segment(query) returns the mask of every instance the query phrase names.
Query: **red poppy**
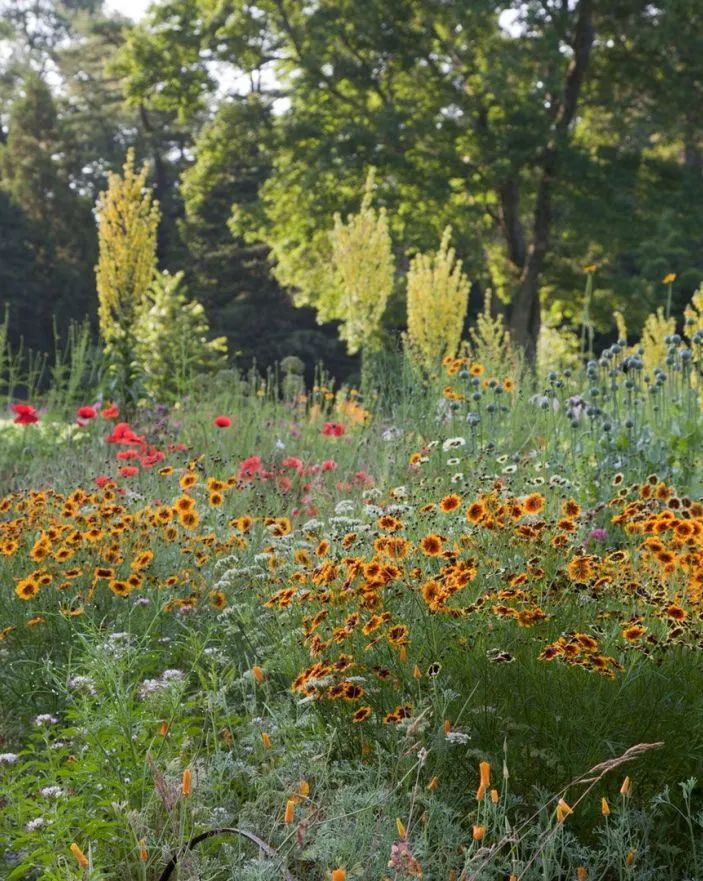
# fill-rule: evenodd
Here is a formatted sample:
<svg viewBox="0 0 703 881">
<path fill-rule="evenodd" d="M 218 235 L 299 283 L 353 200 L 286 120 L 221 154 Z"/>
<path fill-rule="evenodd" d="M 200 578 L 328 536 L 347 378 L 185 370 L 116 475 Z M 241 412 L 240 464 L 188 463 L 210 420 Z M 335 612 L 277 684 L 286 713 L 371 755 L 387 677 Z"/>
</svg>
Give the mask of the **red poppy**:
<svg viewBox="0 0 703 881">
<path fill-rule="evenodd" d="M 220 428 L 227 428 L 231 427 L 232 423 L 231 419 L 224 415 L 219 415 L 214 420 L 214 425 Z"/>
<path fill-rule="evenodd" d="M 165 454 L 162 452 L 152 447 L 146 453 L 142 455 L 140 460 L 142 467 L 149 468 L 165 460 Z"/>
<path fill-rule="evenodd" d="M 14 424 L 26 425 L 36 423 L 40 420 L 39 419 L 36 412 L 36 408 L 30 405 L 18 403 L 11 405 L 11 409 L 15 414 Z"/>
<path fill-rule="evenodd" d="M 98 475 L 95 479 L 95 483 L 99 488 L 103 488 L 112 482 L 110 477 L 103 475 Z"/>
<path fill-rule="evenodd" d="M 129 450 L 119 451 L 116 455 L 117 460 L 128 460 L 140 457 L 139 456 L 139 451 L 132 449 L 127 449 Z"/>
<path fill-rule="evenodd" d="M 114 420 L 118 419 L 120 414 L 117 405 L 113 402 L 106 407 L 102 409 L 101 414 L 104 419 L 110 420 Z"/>
<path fill-rule="evenodd" d="M 136 466 L 123 466 L 120 470 L 120 474 L 124 477 L 131 477 L 135 475 L 139 472 L 139 468 Z"/>
<path fill-rule="evenodd" d="M 94 407 L 90 406 L 82 406 L 77 410 L 77 415 L 78 419 L 89 420 L 94 419 L 97 415 L 97 411 Z"/>
<path fill-rule="evenodd" d="M 116 424 L 112 432 L 107 438 L 107 443 L 114 443 L 126 445 L 136 445 L 141 446 L 145 445 L 145 438 L 137 435 L 126 422 Z"/>
<path fill-rule="evenodd" d="M 303 463 L 301 459 L 297 457 L 292 456 L 285 458 L 282 462 L 282 467 L 294 469 L 299 472 L 303 472 Z"/>
<path fill-rule="evenodd" d="M 262 472 L 262 461 L 260 456 L 254 455 L 242 461 L 239 466 L 239 479 L 251 479 Z"/>
<path fill-rule="evenodd" d="M 326 459 L 321 464 L 321 468 L 323 472 L 328 472 L 336 470 L 337 465 L 336 465 L 335 461 L 331 459 Z"/>
<path fill-rule="evenodd" d="M 326 422 L 323 427 L 322 434 L 326 436 L 333 436 L 337 437 L 341 436 L 345 434 L 345 428 L 342 424 L 333 422 Z"/>
</svg>

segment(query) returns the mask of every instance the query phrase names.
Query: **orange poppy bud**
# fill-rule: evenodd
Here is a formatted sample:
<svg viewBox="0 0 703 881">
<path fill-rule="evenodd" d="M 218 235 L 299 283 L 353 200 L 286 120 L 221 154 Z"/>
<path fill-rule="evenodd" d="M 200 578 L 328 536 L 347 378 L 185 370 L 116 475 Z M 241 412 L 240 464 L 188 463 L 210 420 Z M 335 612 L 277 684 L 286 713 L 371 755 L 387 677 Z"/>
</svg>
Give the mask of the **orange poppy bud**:
<svg viewBox="0 0 703 881">
<path fill-rule="evenodd" d="M 486 827 L 481 825 L 473 825 L 472 830 L 472 837 L 474 841 L 481 841 L 485 837 L 486 831 Z"/>
<path fill-rule="evenodd" d="M 492 804 L 496 805 L 499 801 L 499 793 L 497 789 L 491 789 L 490 792 L 490 796 Z"/>
<path fill-rule="evenodd" d="M 309 797 L 310 787 L 308 782 L 303 780 L 300 783 L 298 787 L 298 794 L 303 797 Z"/>
<path fill-rule="evenodd" d="M 601 812 L 602 816 L 606 817 L 610 815 L 611 811 L 607 800 L 604 796 L 601 800 Z"/>
<path fill-rule="evenodd" d="M 331 877 L 331 881 L 346 881 L 346 870 L 341 868 L 337 868 L 332 870 Z"/>
<path fill-rule="evenodd" d="M 509 881 L 519 881 L 518 876 L 514 874 L 511 874 L 509 877 Z"/>
<path fill-rule="evenodd" d="M 576 875 L 577 881 L 587 881 L 588 875 L 588 871 L 586 867 L 580 866 L 576 870 Z"/>
<path fill-rule="evenodd" d="M 620 794 L 624 796 L 629 796 L 631 789 L 631 781 L 629 776 L 626 776 L 620 788 Z"/>
<path fill-rule="evenodd" d="M 264 679 L 264 673 L 261 667 L 257 665 L 252 667 L 252 672 L 257 682 L 262 683 Z"/>
<path fill-rule="evenodd" d="M 141 839 L 139 842 L 139 860 L 142 862 L 148 862 L 148 851 L 146 847 L 145 839 Z"/>
<path fill-rule="evenodd" d="M 417 664 L 415 664 L 413 671 L 413 678 L 418 679 L 422 677 L 422 672 Z"/>
<path fill-rule="evenodd" d="M 407 839 L 407 832 L 405 827 L 403 823 L 400 818 L 396 818 L 396 826 L 398 834 L 401 839 Z"/>
<path fill-rule="evenodd" d="M 77 861 L 80 867 L 85 869 L 89 867 L 89 861 L 85 854 L 78 845 L 78 844 L 74 842 L 70 846 L 70 850 L 73 855 Z"/>
<path fill-rule="evenodd" d="M 185 768 L 182 775 L 181 791 L 183 796 L 186 797 L 190 796 L 192 789 L 192 773 L 189 768 Z"/>
<path fill-rule="evenodd" d="M 568 816 L 573 813 L 573 810 L 563 798 L 558 801 L 556 809 L 556 818 L 558 823 L 563 823 Z"/>
<path fill-rule="evenodd" d="M 626 864 L 631 867 L 635 861 L 636 851 L 631 849 L 626 856 Z"/>
<path fill-rule="evenodd" d="M 286 825 L 290 825 L 293 822 L 295 814 L 295 799 L 288 799 L 285 810 L 284 821 Z"/>
<path fill-rule="evenodd" d="M 438 778 L 437 776 L 433 776 L 427 785 L 427 790 L 433 791 L 437 789 L 438 785 Z"/>
<path fill-rule="evenodd" d="M 261 739 L 264 746 L 267 749 L 271 747 L 271 741 L 270 737 L 267 732 L 262 732 L 261 735 Z"/>
<path fill-rule="evenodd" d="M 480 779 L 480 785 L 486 788 L 490 787 L 490 782 L 491 768 L 490 764 L 486 761 L 482 761 L 479 765 Z"/>
<path fill-rule="evenodd" d="M 445 719 L 443 723 L 443 728 L 445 735 L 447 735 L 451 732 L 452 728 L 452 723 L 449 719 Z"/>
<path fill-rule="evenodd" d="M 401 662 L 405 662 L 407 659 L 407 650 L 405 646 L 401 646 L 399 654 L 399 658 Z"/>
<path fill-rule="evenodd" d="M 486 787 L 482 784 L 480 784 L 478 789 L 476 793 L 476 798 L 479 802 L 483 800 L 486 792 Z"/>
<path fill-rule="evenodd" d="M 164 738 L 167 734 L 169 729 L 168 723 L 165 720 L 161 722 L 161 723 L 159 731 L 159 735 Z"/>
</svg>

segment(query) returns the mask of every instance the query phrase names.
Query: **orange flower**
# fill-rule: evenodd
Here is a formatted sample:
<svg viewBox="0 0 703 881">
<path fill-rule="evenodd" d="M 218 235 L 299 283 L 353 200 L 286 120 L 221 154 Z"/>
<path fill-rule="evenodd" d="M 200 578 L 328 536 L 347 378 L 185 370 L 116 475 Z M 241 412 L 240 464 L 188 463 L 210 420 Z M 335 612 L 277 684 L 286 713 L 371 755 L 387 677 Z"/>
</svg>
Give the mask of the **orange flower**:
<svg viewBox="0 0 703 881">
<path fill-rule="evenodd" d="M 185 768 L 182 775 L 181 791 L 183 796 L 186 797 L 190 796 L 192 789 L 192 773 L 189 768 Z"/>
<path fill-rule="evenodd" d="M 490 763 L 486 761 L 482 761 L 479 765 L 480 778 L 480 782 L 481 786 L 488 788 L 490 786 L 490 782 L 491 768 Z"/>
<path fill-rule="evenodd" d="M 438 776 L 433 776 L 427 785 L 427 790 L 432 791 L 436 790 L 438 786 Z"/>
<path fill-rule="evenodd" d="M 262 683 L 264 679 L 264 673 L 261 667 L 257 665 L 253 665 L 252 672 L 254 677 L 258 683 Z"/>
<path fill-rule="evenodd" d="M 332 870 L 331 877 L 331 881 L 346 881 L 346 870 L 342 868 L 337 868 Z"/>
<path fill-rule="evenodd" d="M 167 734 L 169 729 L 168 721 L 167 723 L 164 719 L 161 723 L 159 731 L 159 735 L 164 738 Z"/>
<path fill-rule="evenodd" d="M 499 793 L 497 789 L 491 789 L 490 792 L 490 796 L 492 804 L 498 804 L 500 798 Z"/>
<path fill-rule="evenodd" d="M 624 796 L 629 796 L 631 789 L 631 781 L 629 776 L 626 776 L 620 788 L 620 794 Z"/>
<path fill-rule="evenodd" d="M 267 749 L 271 747 L 271 741 L 270 737 L 267 732 L 262 732 L 261 735 L 261 739 L 264 746 Z"/>
<path fill-rule="evenodd" d="M 588 875 L 588 871 L 586 867 L 578 866 L 576 871 L 576 875 L 577 881 L 587 881 Z"/>
<path fill-rule="evenodd" d="M 310 784 L 304 780 L 299 783 L 298 789 L 298 794 L 303 797 L 308 798 L 310 791 Z"/>
<path fill-rule="evenodd" d="M 485 837 L 486 831 L 486 827 L 481 825 L 473 825 L 472 830 L 472 837 L 474 841 L 481 841 Z"/>
<path fill-rule="evenodd" d="M 70 850 L 71 852 L 78 862 L 80 867 L 84 869 L 89 867 L 89 861 L 85 854 L 78 845 L 78 844 L 74 842 L 70 846 Z"/>
<path fill-rule="evenodd" d="M 286 805 L 284 819 L 284 824 L 289 825 L 293 822 L 295 814 L 295 799 L 288 799 Z"/>
</svg>

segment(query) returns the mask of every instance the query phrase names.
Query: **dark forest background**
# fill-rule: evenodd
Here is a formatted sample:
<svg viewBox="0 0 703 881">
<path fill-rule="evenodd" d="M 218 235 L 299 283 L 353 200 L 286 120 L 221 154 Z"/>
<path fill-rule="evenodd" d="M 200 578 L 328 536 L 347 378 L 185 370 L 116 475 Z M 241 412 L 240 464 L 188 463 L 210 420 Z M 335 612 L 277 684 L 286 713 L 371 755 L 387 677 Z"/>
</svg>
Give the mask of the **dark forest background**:
<svg viewBox="0 0 703 881">
<path fill-rule="evenodd" d="M 0 0 L 0 301 L 9 309 L 12 338 L 45 352 L 71 320 L 95 319 L 96 201 L 110 170 L 119 170 L 129 147 L 147 162 L 163 215 L 159 240 L 159 264 L 172 272 L 184 270 L 190 296 L 205 304 L 213 333 L 226 335 L 235 363 L 265 365 L 290 354 L 323 362 L 339 377 L 356 370 L 331 325 L 317 325 L 313 307 L 299 308 L 271 271 L 277 254 L 303 255 L 306 243 L 331 226 L 333 213 L 356 210 L 367 169 L 377 168 L 378 201 L 388 207 L 400 271 L 417 250 L 435 248 L 445 224 L 452 224 L 456 248 L 473 283 L 469 314 L 476 314 L 489 287 L 519 341 L 533 347 L 541 322 L 579 324 L 585 264 L 598 264 L 592 308 L 596 329 L 604 339 L 615 335 L 613 311 L 623 311 L 631 334 L 666 296 L 662 276 L 676 271 L 673 309 L 679 313 L 703 278 L 703 5 L 697 0 L 646 3 L 633 0 L 545 0 L 511 4 L 466 0 L 158 0 L 140 25 L 104 10 L 101 0 Z M 395 328 L 403 328 L 401 285 L 386 319 Z"/>
</svg>

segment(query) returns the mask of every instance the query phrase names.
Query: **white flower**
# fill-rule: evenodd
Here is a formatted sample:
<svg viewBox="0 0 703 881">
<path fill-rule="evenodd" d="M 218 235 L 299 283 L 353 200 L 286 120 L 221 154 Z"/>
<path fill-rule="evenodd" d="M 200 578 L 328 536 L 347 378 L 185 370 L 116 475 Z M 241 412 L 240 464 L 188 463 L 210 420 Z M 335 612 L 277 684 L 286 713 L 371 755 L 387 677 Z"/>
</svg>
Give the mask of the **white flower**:
<svg viewBox="0 0 703 881">
<path fill-rule="evenodd" d="M 19 755 L 12 753 L 0 753 L 0 765 L 3 764 L 11 765 L 16 763 L 19 759 Z"/>
<path fill-rule="evenodd" d="M 61 787 L 57 786 L 48 786 L 41 789 L 40 793 L 43 797 L 53 799 L 57 799 L 61 797 L 64 793 Z"/>
<path fill-rule="evenodd" d="M 46 826 L 46 820 L 42 817 L 38 817 L 33 820 L 29 821 L 26 825 L 26 829 L 28 832 L 32 832 L 42 828 Z"/>
<path fill-rule="evenodd" d="M 382 439 L 387 442 L 395 440 L 399 438 L 403 435 L 403 429 L 395 426 L 393 426 L 383 431 L 382 435 Z"/>
<path fill-rule="evenodd" d="M 470 740 L 470 736 L 463 732 L 451 731 L 446 734 L 446 740 L 453 744 L 466 744 Z"/>
<path fill-rule="evenodd" d="M 35 719 L 35 724 L 39 726 L 43 726 L 58 723 L 58 718 L 50 714 L 39 714 Z"/>
<path fill-rule="evenodd" d="M 442 451 L 446 452 L 451 449 L 462 447 L 466 444 L 465 438 L 461 437 L 453 437 L 445 440 L 442 444 Z"/>
</svg>

